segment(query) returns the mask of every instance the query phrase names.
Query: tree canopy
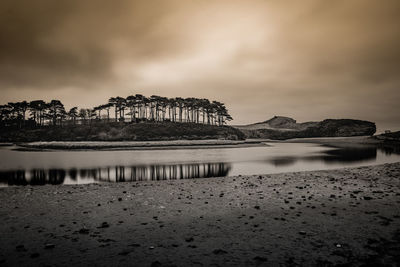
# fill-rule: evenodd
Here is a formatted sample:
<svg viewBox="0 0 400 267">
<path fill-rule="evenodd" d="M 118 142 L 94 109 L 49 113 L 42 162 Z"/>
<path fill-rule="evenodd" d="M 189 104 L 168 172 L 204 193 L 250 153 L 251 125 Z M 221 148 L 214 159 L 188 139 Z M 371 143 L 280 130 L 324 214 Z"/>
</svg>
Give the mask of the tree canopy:
<svg viewBox="0 0 400 267">
<path fill-rule="evenodd" d="M 3 127 L 11 126 L 24 127 L 28 125 L 36 127 L 37 126 L 52 125 L 50 126 L 63 125 L 69 123 L 90 123 L 95 120 L 107 122 L 114 121 L 136 123 L 144 121 L 151 122 L 159 122 L 166 121 L 184 123 L 199 123 L 222 126 L 228 121 L 232 120 L 224 103 L 196 98 L 180 98 L 182 97 L 171 98 L 154 95 L 147 97 L 140 94 L 126 96 L 126 98 L 118 96 L 109 98 L 108 102 L 92 108 L 83 108 L 73 107 L 67 112 L 61 100 L 52 100 L 48 102 L 40 100 L 13 102 L 4 105 L 0 105 L 0 126 Z M 113 109 L 114 113 L 113 117 L 110 116 L 110 109 Z M 105 110 L 105 114 L 101 113 Z"/>
</svg>

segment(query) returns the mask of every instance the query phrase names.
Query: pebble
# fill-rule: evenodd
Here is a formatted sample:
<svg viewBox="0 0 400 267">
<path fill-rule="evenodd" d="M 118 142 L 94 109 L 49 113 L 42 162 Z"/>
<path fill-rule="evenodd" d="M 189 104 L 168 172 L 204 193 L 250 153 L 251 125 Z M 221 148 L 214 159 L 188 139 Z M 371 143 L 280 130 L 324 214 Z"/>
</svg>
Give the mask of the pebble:
<svg viewBox="0 0 400 267">
<path fill-rule="evenodd" d="M 102 225 L 97 228 L 108 228 L 110 225 L 106 222 L 104 222 L 101 224 Z"/>
<path fill-rule="evenodd" d="M 89 229 L 85 228 L 83 228 L 79 230 L 79 233 L 82 234 L 89 234 Z"/>
<path fill-rule="evenodd" d="M 40 254 L 38 253 L 34 253 L 29 256 L 32 258 L 36 258 L 40 256 Z"/>
<path fill-rule="evenodd" d="M 254 260 L 262 262 L 266 262 L 267 260 L 267 258 L 261 256 L 257 256 L 253 258 Z"/>
<path fill-rule="evenodd" d="M 55 247 L 55 245 L 50 243 L 46 243 L 48 244 L 45 244 L 45 249 L 51 249 Z"/>
<path fill-rule="evenodd" d="M 22 245 L 17 245 L 16 248 L 17 251 L 26 251 L 26 247 L 25 249 L 24 245 L 20 244 Z"/>
<path fill-rule="evenodd" d="M 216 255 L 219 255 L 226 254 L 228 253 L 224 250 L 220 249 L 216 249 L 212 252 Z"/>
</svg>

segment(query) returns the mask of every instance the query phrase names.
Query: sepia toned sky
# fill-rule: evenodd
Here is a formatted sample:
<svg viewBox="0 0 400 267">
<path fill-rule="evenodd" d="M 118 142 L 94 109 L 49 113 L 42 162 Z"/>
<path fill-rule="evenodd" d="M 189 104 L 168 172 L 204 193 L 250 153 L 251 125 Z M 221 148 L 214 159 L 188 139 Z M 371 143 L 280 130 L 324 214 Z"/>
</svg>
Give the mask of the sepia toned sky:
<svg viewBox="0 0 400 267">
<path fill-rule="evenodd" d="M 262 0 L 166 0 L 143 1 L 75 0 L 1 0 L 0 5 L 0 102 L 41 99 L 61 99 L 68 109 L 73 106 L 90 107 L 107 102 L 109 96 L 124 96 L 135 94 L 208 98 L 225 102 L 234 119 L 233 124 L 246 124 L 265 120 L 275 115 L 291 116 L 301 122 L 331 118 L 351 118 L 375 121 L 380 131 L 387 129 L 400 130 L 400 1 L 396 0 L 304 0 L 300 1 Z"/>
</svg>

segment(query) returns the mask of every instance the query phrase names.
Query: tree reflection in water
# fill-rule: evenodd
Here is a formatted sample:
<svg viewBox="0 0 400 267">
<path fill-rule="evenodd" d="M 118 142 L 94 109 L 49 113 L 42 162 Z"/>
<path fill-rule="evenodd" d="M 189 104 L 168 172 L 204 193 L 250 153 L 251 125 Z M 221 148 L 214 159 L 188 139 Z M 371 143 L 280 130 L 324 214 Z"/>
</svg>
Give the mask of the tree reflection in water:
<svg viewBox="0 0 400 267">
<path fill-rule="evenodd" d="M 281 153 L 272 153 L 267 149 L 254 160 L 245 159 L 241 161 L 230 160 L 229 163 L 204 163 L 161 165 L 113 166 L 100 166 L 96 168 L 71 168 L 65 169 L 61 168 L 43 169 L 36 168 L 7 171 L 0 171 L 0 186 L 9 185 L 33 185 L 56 184 L 72 184 L 102 182 L 112 182 L 184 179 L 214 177 L 232 175 L 237 175 L 245 173 L 249 174 L 272 173 L 278 170 L 282 172 L 286 171 L 290 169 L 294 171 L 301 170 L 309 170 L 326 169 L 332 166 L 352 166 L 375 162 L 384 163 L 389 159 L 393 162 L 399 158 L 400 150 L 398 147 L 370 146 L 345 147 L 333 147 L 323 148 L 315 153 L 294 153 L 285 155 Z M 252 159 L 253 154 L 245 156 Z M 236 149 L 231 153 L 238 153 Z M 261 156 L 263 160 L 258 160 Z"/>
<path fill-rule="evenodd" d="M 275 166 L 283 167 L 292 165 L 299 161 L 310 162 L 316 162 L 314 161 L 324 162 L 325 164 L 340 163 L 357 163 L 372 160 L 376 160 L 377 156 L 377 148 L 373 146 L 365 146 L 361 147 L 350 147 L 336 148 L 329 150 L 324 151 L 324 153 L 320 155 L 313 155 L 293 156 L 275 157 L 267 161 Z"/>
<path fill-rule="evenodd" d="M 231 164 L 221 163 L 204 163 L 200 164 L 187 164 L 165 165 L 154 165 L 132 166 L 128 167 L 124 166 L 84 169 L 79 169 L 73 168 L 68 170 L 62 169 L 39 169 L 27 170 L 5 171 L 0 172 L 0 183 L 11 185 L 34 185 L 57 184 L 64 184 L 67 178 L 73 183 L 82 180 L 83 184 L 87 180 L 91 180 L 101 182 L 115 182 L 138 181 L 161 180 L 189 179 L 196 178 L 218 177 L 227 176 L 231 168 Z"/>
</svg>

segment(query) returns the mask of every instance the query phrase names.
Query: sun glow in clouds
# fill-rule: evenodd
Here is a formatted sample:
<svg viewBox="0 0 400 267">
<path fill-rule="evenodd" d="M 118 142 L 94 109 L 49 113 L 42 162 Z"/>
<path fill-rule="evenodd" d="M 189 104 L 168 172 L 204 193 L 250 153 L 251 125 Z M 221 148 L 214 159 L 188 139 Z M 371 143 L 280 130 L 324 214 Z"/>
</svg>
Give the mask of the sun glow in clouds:
<svg viewBox="0 0 400 267">
<path fill-rule="evenodd" d="M 131 77 L 133 83 L 137 83 L 137 78 L 144 83 L 161 84 L 175 84 L 187 80 L 197 81 L 215 76 L 224 77 L 224 71 L 227 76 L 231 76 L 232 70 L 239 69 L 241 74 L 244 69 L 251 71 L 257 71 L 259 61 L 247 61 L 240 64 L 234 58 L 242 53 L 250 53 L 265 43 L 269 34 L 266 28 L 261 14 L 257 14 L 256 9 L 248 9 L 243 12 L 239 7 L 222 11 L 216 7 L 212 7 L 205 10 L 197 10 L 196 14 L 191 14 L 190 17 L 184 18 L 185 14 L 181 14 L 184 25 L 176 25 L 181 28 L 182 34 L 184 36 L 187 47 L 184 52 L 178 55 L 148 62 L 137 68 L 135 63 L 128 61 L 121 61 L 114 69 L 116 73 L 127 80 Z"/>
</svg>

